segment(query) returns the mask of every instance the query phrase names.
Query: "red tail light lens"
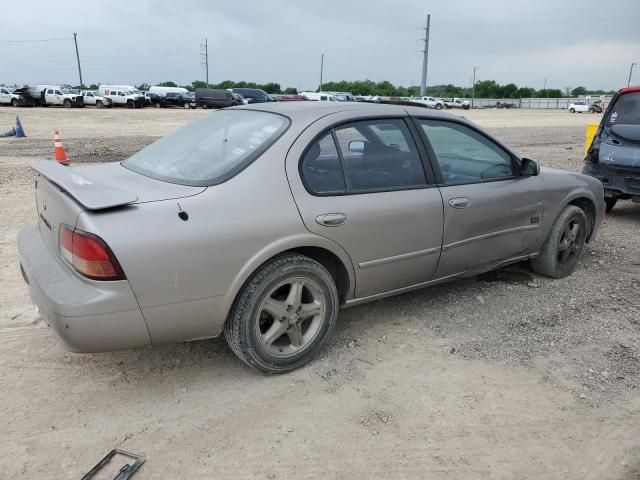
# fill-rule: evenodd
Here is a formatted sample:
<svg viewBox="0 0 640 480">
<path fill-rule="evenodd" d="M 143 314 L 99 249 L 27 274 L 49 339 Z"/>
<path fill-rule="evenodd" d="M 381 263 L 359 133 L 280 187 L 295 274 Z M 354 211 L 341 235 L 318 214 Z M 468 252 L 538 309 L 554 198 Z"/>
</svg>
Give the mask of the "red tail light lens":
<svg viewBox="0 0 640 480">
<path fill-rule="evenodd" d="M 88 278 L 95 280 L 122 280 L 126 278 L 123 271 L 111 250 L 101 238 L 95 235 L 76 229 L 74 229 L 67 225 L 61 225 L 59 232 L 59 244 L 62 257 L 70 263 L 79 273 Z"/>
</svg>

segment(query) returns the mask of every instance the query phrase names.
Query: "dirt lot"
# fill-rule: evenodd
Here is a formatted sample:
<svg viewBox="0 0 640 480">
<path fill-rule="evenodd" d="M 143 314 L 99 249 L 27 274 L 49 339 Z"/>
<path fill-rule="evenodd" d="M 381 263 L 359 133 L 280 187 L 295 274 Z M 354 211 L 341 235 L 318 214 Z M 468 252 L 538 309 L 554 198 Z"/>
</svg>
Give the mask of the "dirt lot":
<svg viewBox="0 0 640 480">
<path fill-rule="evenodd" d="M 178 110 L 84 110 L 0 108 L 0 130 L 11 127 L 18 112 L 29 138 L 0 140 L 0 278 L 0 478 L 78 479 L 113 447 L 143 454 L 148 460 L 134 479 L 195 478 L 477 479 L 638 479 L 640 470 L 640 205 L 620 201 L 570 279 L 552 280 L 535 276 L 525 268 L 515 268 L 392 298 L 341 312 L 335 335 L 324 353 L 307 367 L 285 376 L 265 376 L 245 368 L 220 339 L 107 354 L 83 355 L 69 353 L 59 346 L 34 312 L 16 262 L 15 235 L 22 226 L 34 221 L 33 182 L 29 160 L 52 157 L 52 132 L 57 127 L 73 161 L 119 161 L 156 138 L 207 112 Z M 580 170 L 585 123 L 597 121 L 597 116 L 573 115 L 560 111 L 490 111 L 464 112 L 469 117 L 543 165 Z"/>
</svg>

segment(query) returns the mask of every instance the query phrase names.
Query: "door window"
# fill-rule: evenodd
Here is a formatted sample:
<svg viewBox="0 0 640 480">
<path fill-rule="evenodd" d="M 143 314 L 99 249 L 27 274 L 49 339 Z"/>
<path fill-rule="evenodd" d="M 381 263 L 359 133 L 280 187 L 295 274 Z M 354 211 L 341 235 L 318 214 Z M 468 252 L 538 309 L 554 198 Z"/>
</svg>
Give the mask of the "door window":
<svg viewBox="0 0 640 480">
<path fill-rule="evenodd" d="M 55 90 L 55 94 L 58 95 L 62 95 L 62 92 L 59 90 Z"/>
<path fill-rule="evenodd" d="M 414 141 L 404 121 L 399 119 L 360 121 L 339 126 L 333 130 L 337 144 L 335 144 L 331 132 L 326 133 L 309 147 L 302 161 L 301 171 L 305 185 L 310 192 L 320 194 L 360 193 L 426 187 L 425 173 Z"/>
<path fill-rule="evenodd" d="M 45 92 L 48 94 L 53 94 L 53 90 L 51 89 L 49 89 Z"/>
<path fill-rule="evenodd" d="M 327 194 L 341 194 L 345 193 L 346 187 L 344 174 L 339 155 L 330 131 L 318 139 L 307 150 L 303 158 L 302 165 L 302 176 L 308 190 L 316 193 Z"/>
<path fill-rule="evenodd" d="M 418 120 L 433 149 L 445 184 L 453 184 L 474 183 L 513 177 L 514 173 L 511 155 L 493 142 L 470 128 L 457 123 L 433 120 Z"/>
</svg>

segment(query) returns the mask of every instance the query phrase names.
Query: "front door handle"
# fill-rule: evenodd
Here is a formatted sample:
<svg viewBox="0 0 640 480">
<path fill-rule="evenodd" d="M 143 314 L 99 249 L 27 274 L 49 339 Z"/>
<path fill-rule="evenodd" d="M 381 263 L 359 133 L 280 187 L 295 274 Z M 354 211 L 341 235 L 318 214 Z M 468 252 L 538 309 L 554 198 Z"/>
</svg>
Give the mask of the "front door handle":
<svg viewBox="0 0 640 480">
<path fill-rule="evenodd" d="M 470 202 L 469 198 L 463 197 L 456 197 L 458 198 L 453 198 L 448 201 L 449 205 L 454 208 L 461 209 L 469 207 L 471 204 L 471 200 Z"/>
<path fill-rule="evenodd" d="M 345 224 L 347 220 L 347 215 L 343 213 L 332 213 L 320 215 L 316 217 L 316 222 L 320 225 L 329 227 L 333 227 L 340 226 Z"/>
</svg>

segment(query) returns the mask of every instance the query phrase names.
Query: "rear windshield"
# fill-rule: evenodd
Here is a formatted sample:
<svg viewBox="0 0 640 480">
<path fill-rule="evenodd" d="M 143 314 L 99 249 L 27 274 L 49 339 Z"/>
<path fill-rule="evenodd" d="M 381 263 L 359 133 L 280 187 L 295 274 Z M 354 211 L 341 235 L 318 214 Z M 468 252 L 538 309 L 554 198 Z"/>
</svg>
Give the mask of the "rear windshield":
<svg viewBox="0 0 640 480">
<path fill-rule="evenodd" d="M 640 92 L 633 92 L 620 96 L 610 110 L 607 120 L 607 124 L 611 125 L 615 124 L 630 125 L 640 125 Z"/>
<path fill-rule="evenodd" d="M 211 114 L 180 129 L 143 149 L 122 163 L 124 167 L 143 175 L 173 183 L 198 186 L 208 186 L 222 183 L 239 172 L 265 151 L 288 128 L 289 120 L 285 117 L 274 113 L 245 110 L 223 110 Z"/>
</svg>

